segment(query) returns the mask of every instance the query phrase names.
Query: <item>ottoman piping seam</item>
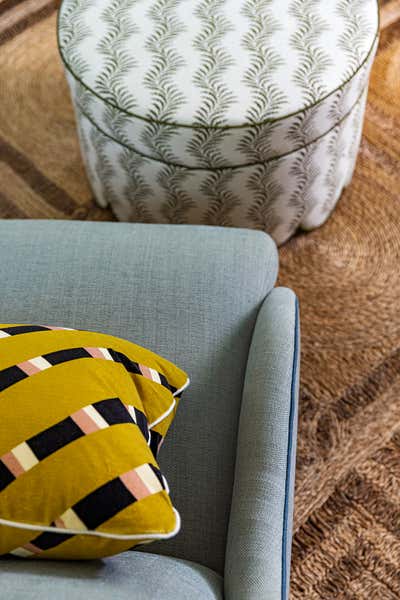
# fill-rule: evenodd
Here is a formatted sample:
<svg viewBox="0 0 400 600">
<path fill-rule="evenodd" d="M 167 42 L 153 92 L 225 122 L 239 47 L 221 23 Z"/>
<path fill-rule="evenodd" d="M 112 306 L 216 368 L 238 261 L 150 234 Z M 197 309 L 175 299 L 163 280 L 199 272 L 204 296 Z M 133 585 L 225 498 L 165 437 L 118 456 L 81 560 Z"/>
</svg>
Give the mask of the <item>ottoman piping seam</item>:
<svg viewBox="0 0 400 600">
<path fill-rule="evenodd" d="M 288 156 L 306 148 L 317 142 L 327 135 L 344 122 L 351 114 L 353 110 L 360 101 L 368 86 L 368 82 L 358 96 L 355 102 L 342 118 L 326 131 L 307 143 L 300 147 L 282 154 L 274 156 L 263 161 L 254 162 L 216 167 L 208 166 L 189 166 L 184 164 L 171 161 L 162 160 L 142 152 L 133 147 L 122 142 L 103 130 L 87 113 L 77 102 L 77 108 L 98 131 L 111 140 L 120 146 L 127 149 L 143 158 L 165 165 L 193 171 L 204 171 L 217 172 L 227 170 L 239 170 L 243 168 L 248 168 L 254 166 L 264 165 Z"/>
<path fill-rule="evenodd" d="M 156 124 L 181 128 L 198 129 L 211 129 L 224 130 L 250 128 L 255 128 L 265 124 L 278 122 L 294 116 L 300 115 L 321 104 L 331 96 L 348 85 L 360 71 L 367 62 L 371 56 L 380 32 L 380 15 L 378 2 L 376 2 L 378 15 L 377 24 L 377 29 L 371 45 L 365 57 L 353 74 L 333 90 L 315 102 L 306 107 L 280 117 L 266 119 L 260 122 L 254 123 L 246 123 L 235 125 L 209 125 L 205 126 L 198 124 L 188 124 L 154 119 L 125 110 L 115 104 L 104 98 L 97 92 L 84 83 L 82 79 L 76 75 L 64 57 L 61 46 L 60 35 L 60 23 L 62 8 L 65 0 L 62 0 L 59 9 L 57 17 L 57 43 L 60 56 L 65 67 L 74 78 L 77 81 L 88 91 L 105 103 L 117 109 L 121 112 L 127 115 L 143 121 Z"/>
</svg>

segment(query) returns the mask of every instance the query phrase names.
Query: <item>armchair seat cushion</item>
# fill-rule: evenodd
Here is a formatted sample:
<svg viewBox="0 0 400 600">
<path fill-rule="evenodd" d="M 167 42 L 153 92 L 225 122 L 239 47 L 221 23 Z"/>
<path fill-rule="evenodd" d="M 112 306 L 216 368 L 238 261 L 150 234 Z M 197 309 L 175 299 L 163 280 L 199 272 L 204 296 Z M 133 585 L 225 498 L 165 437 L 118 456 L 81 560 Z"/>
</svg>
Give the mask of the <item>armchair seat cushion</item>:
<svg viewBox="0 0 400 600">
<path fill-rule="evenodd" d="M 118 556 L 102 560 L 83 562 L 55 562 L 37 560 L 25 561 L 18 559 L 1 559 L 1 581 L 3 597 L 9 600 L 51 600 L 56 597 L 60 600 L 132 600 L 223 600 L 223 579 L 212 570 L 192 562 L 143 552 L 126 552 Z"/>
</svg>

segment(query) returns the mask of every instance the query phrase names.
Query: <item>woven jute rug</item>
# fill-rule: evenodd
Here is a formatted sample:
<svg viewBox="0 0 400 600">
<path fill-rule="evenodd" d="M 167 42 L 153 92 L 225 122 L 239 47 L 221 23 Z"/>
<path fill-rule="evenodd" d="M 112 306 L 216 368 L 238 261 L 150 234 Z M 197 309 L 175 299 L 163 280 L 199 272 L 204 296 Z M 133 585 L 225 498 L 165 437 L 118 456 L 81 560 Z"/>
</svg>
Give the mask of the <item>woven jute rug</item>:
<svg viewBox="0 0 400 600">
<path fill-rule="evenodd" d="M 316 232 L 298 235 L 280 250 L 280 284 L 292 287 L 300 297 L 302 324 L 302 366 L 297 485 L 292 574 L 292 600 L 394 600 L 400 598 L 400 0 L 381 2 L 381 44 L 373 71 L 362 146 L 354 179 L 328 223 Z M 89 219 L 112 220 L 114 215 L 95 206 L 80 159 L 71 104 L 56 47 L 55 27 L 57 3 L 52 0 L 0 0 L 0 217 Z"/>
</svg>

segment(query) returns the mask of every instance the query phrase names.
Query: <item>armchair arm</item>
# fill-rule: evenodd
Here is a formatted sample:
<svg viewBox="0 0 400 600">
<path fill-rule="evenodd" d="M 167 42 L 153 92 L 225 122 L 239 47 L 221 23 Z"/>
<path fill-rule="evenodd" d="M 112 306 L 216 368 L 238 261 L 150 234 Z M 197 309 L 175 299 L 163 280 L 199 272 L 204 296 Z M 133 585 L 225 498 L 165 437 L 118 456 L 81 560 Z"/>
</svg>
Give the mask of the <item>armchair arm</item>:
<svg viewBox="0 0 400 600">
<path fill-rule="evenodd" d="M 299 366 L 299 324 L 297 299 L 293 292 L 285 288 L 275 288 L 265 299 L 259 312 L 250 348 L 244 386 L 239 428 L 235 473 L 225 564 L 225 600 L 287 600 L 289 593 L 289 581 L 293 508 Z"/>
</svg>

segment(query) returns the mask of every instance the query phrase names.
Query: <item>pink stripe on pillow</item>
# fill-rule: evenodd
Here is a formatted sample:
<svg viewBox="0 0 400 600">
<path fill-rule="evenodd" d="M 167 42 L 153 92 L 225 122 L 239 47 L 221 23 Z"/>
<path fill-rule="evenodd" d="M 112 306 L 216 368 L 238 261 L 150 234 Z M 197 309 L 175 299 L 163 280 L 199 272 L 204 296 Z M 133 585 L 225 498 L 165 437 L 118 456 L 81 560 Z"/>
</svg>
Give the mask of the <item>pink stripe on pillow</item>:
<svg viewBox="0 0 400 600">
<path fill-rule="evenodd" d="M 150 369 L 145 365 L 139 364 L 139 368 L 143 376 L 151 380 L 152 380 L 152 375 Z"/>
<path fill-rule="evenodd" d="M 96 358 L 100 358 L 104 359 L 104 356 L 100 349 L 95 347 L 87 347 L 83 348 L 93 357 Z"/>
<path fill-rule="evenodd" d="M 14 476 L 14 477 L 18 477 L 24 473 L 25 473 L 25 470 L 12 452 L 5 453 L 0 459 Z"/>
<path fill-rule="evenodd" d="M 32 375 L 37 373 L 41 371 L 41 369 L 36 366 L 29 361 L 25 361 L 23 362 L 18 364 L 17 366 L 28 375 Z"/>
<path fill-rule="evenodd" d="M 150 491 L 142 480 L 138 475 L 134 469 L 122 475 L 121 474 L 120 478 L 128 490 L 133 494 L 136 499 L 140 500 L 150 495 Z"/>
<path fill-rule="evenodd" d="M 83 409 L 72 414 L 71 417 L 78 426 L 85 434 L 89 434 L 99 430 L 100 428 L 90 417 Z"/>
<path fill-rule="evenodd" d="M 23 545 L 22 547 L 27 550 L 35 554 L 38 554 L 44 551 L 33 544 L 29 542 L 28 543 Z"/>
<path fill-rule="evenodd" d="M 55 526 L 62 529 L 66 529 L 66 527 L 64 521 L 60 518 L 56 518 L 54 521 Z"/>
</svg>

